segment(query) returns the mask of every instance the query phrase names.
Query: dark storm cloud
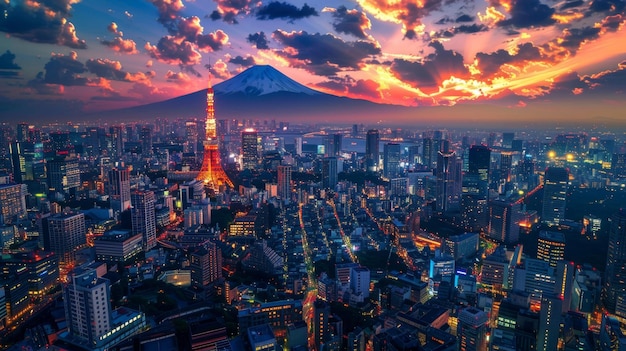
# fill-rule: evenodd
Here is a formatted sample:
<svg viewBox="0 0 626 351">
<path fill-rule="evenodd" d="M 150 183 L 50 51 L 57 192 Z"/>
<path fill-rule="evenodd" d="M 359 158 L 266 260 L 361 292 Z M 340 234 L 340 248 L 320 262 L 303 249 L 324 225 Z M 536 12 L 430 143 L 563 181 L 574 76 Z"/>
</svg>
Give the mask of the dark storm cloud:
<svg viewBox="0 0 626 351">
<path fill-rule="evenodd" d="M 563 35 L 561 39 L 560 45 L 572 51 L 577 51 L 580 47 L 582 43 L 589 40 L 593 40 L 599 37 L 599 35 L 601 28 L 593 27 L 587 26 L 589 27 L 577 28 L 565 29 Z"/>
<path fill-rule="evenodd" d="M 346 42 L 339 38 L 329 34 L 309 34 L 304 31 L 287 33 L 283 31 L 278 30 L 273 33 L 273 38 L 282 44 L 296 50 L 284 50 L 278 53 L 282 56 L 290 60 L 292 66 L 299 67 L 304 63 L 304 68 L 316 74 L 323 75 L 331 75 L 342 69 L 357 69 L 361 66 L 364 59 L 381 53 L 380 48 L 373 43 L 365 41 Z"/>
<path fill-rule="evenodd" d="M 446 50 L 441 43 L 435 41 L 428 44 L 435 49 L 435 52 L 429 55 L 423 61 L 410 61 L 403 59 L 396 59 L 392 62 L 391 71 L 400 80 L 408 82 L 415 87 L 422 89 L 431 90 L 436 89 L 440 83 L 452 76 L 463 78 L 469 77 L 469 72 L 463 63 L 463 57 L 458 53 L 451 50 Z"/>
<path fill-rule="evenodd" d="M 70 55 L 53 55 L 44 67 L 45 71 L 45 75 L 43 77 L 43 82 L 50 84 L 58 84 L 68 86 L 85 86 L 90 81 L 86 78 L 79 75 L 87 71 L 87 70 L 84 64 L 77 60 L 77 56 L 75 52 L 71 52 Z"/>
<path fill-rule="evenodd" d="M 594 0 L 591 4 L 589 8 L 590 12 L 606 12 L 621 13 L 625 9 L 626 5 L 626 1 L 622 0 Z"/>
<path fill-rule="evenodd" d="M 150 0 L 152 4 L 156 7 L 159 14 L 158 21 L 166 28 L 167 28 L 170 34 L 174 34 L 177 30 L 177 20 L 179 16 L 179 12 L 184 8 L 184 6 L 181 0 Z"/>
<path fill-rule="evenodd" d="M 211 19 L 216 20 L 221 19 L 225 22 L 232 24 L 237 24 L 238 22 L 236 18 L 239 15 L 245 15 L 250 13 L 254 7 L 261 3 L 254 0 L 214 0 L 215 3 L 217 3 L 217 10 L 213 12 L 210 16 Z"/>
<path fill-rule="evenodd" d="M 429 41 L 433 39 L 446 38 L 451 38 L 458 34 L 471 34 L 480 32 L 484 32 L 489 30 L 488 26 L 481 24 L 474 24 L 468 25 L 462 25 L 439 31 L 433 35 L 428 37 Z"/>
<path fill-rule="evenodd" d="M 581 6 L 585 3 L 584 2 L 583 0 L 570 0 L 572 1 L 567 1 L 560 6 L 559 9 L 561 11 Z"/>
<path fill-rule="evenodd" d="M 86 61 L 85 65 L 88 70 L 92 73 L 100 77 L 112 80 L 124 80 L 128 73 L 122 71 L 122 67 L 120 61 L 114 61 L 106 59 L 90 59 Z"/>
<path fill-rule="evenodd" d="M 247 67 L 252 66 L 256 64 L 254 57 L 253 57 L 249 55 L 245 57 L 239 56 L 238 56 L 230 58 L 229 63 L 231 63 L 239 65 L 243 67 Z"/>
<path fill-rule="evenodd" d="M 4 54 L 0 55 L 0 69 L 9 70 L 18 70 L 22 68 L 14 62 L 16 56 L 11 51 L 7 50 Z"/>
<path fill-rule="evenodd" d="M 492 77 L 499 72 L 502 65 L 507 64 L 512 64 L 527 61 L 536 61 L 542 59 L 541 53 L 538 47 L 533 46 L 530 42 L 524 44 L 518 45 L 516 54 L 512 55 L 507 51 L 502 49 L 492 53 L 483 53 L 481 52 L 476 54 L 476 58 L 478 62 L 478 68 L 481 72 L 483 77 L 488 78 Z"/>
<path fill-rule="evenodd" d="M 267 38 L 264 32 L 259 32 L 257 33 L 249 34 L 247 38 L 247 41 L 255 45 L 257 49 L 262 49 L 260 50 L 269 49 L 268 42 Z"/>
<path fill-rule="evenodd" d="M 71 1 L 67 0 L 47 0 L 49 1 L 33 2 L 28 1 L 14 2 L 4 1 L 0 3 L 0 11 L 3 15 L 0 18 L 0 31 L 4 32 L 12 36 L 28 41 L 38 43 L 58 44 L 78 49 L 85 49 L 87 46 L 85 41 L 78 38 L 75 27 L 72 23 L 66 20 L 70 15 L 71 5 Z"/>
<path fill-rule="evenodd" d="M 617 14 L 612 16 L 608 16 L 601 22 L 601 26 L 611 32 L 618 30 L 626 18 L 622 15 L 621 14 Z"/>
<path fill-rule="evenodd" d="M 476 18 L 467 14 L 461 14 L 455 21 L 456 23 L 473 22 L 475 19 Z"/>
<path fill-rule="evenodd" d="M 538 0 L 513 0 L 511 4 L 510 18 L 497 23 L 501 26 L 511 26 L 517 28 L 521 28 L 540 27 L 552 25 L 556 22 L 552 17 L 555 12 L 555 10 L 549 6 L 543 4 Z"/>
<path fill-rule="evenodd" d="M 313 16 L 319 16 L 316 10 L 305 3 L 301 9 L 291 4 L 284 2 L 273 1 L 259 8 L 256 13 L 256 18 L 260 20 L 286 19 L 295 20 Z"/>
<path fill-rule="evenodd" d="M 335 20 L 333 24 L 334 29 L 339 33 L 350 34 L 361 39 L 366 39 L 370 36 L 364 31 L 370 27 L 370 22 L 365 13 L 357 10 L 349 10 L 344 6 L 340 6 L 334 11 L 332 15 Z"/>
</svg>

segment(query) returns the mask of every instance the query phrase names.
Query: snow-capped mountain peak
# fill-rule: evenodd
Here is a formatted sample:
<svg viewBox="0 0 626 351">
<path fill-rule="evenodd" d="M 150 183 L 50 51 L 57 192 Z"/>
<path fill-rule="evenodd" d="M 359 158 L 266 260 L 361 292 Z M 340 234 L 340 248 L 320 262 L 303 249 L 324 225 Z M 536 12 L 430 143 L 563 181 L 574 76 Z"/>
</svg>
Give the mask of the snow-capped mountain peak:
<svg viewBox="0 0 626 351">
<path fill-rule="evenodd" d="M 218 84 L 214 88 L 215 92 L 219 94 L 229 94 L 242 93 L 249 96 L 259 96 L 279 92 L 284 92 L 299 93 L 309 95 L 316 95 L 321 93 L 307 87 L 293 80 L 271 66 L 267 65 L 257 65 L 249 68 L 236 76 Z"/>
</svg>

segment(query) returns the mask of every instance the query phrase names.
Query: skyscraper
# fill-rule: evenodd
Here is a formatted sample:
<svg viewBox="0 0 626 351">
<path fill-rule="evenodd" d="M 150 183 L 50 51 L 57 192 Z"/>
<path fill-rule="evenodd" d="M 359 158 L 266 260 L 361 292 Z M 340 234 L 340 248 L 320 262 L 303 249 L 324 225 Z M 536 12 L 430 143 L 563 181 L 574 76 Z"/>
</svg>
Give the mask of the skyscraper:
<svg viewBox="0 0 626 351">
<path fill-rule="evenodd" d="M 284 201 L 289 201 L 291 197 L 291 187 L 292 169 L 292 165 L 280 165 L 277 167 L 278 181 L 278 196 Z"/>
<path fill-rule="evenodd" d="M 373 129 L 368 131 L 366 136 L 365 165 L 365 170 L 369 172 L 374 172 L 378 171 L 379 155 L 379 130 Z"/>
<path fill-rule="evenodd" d="M 569 174 L 568 169 L 556 167 L 548 167 L 545 172 L 544 181 L 542 213 L 542 221 L 549 225 L 558 225 L 565 217 L 566 199 L 569 182 Z"/>
<path fill-rule="evenodd" d="M 383 158 L 383 173 L 385 177 L 390 179 L 397 177 L 400 171 L 400 159 L 401 149 L 400 144 L 394 143 L 384 143 Z"/>
<path fill-rule="evenodd" d="M 612 313 L 617 314 L 622 317 L 626 317 L 626 209 L 620 209 L 619 212 L 610 218 L 609 241 L 605 271 L 605 282 L 602 293 L 605 307 Z"/>
<path fill-rule="evenodd" d="M 152 139 L 153 135 L 151 127 L 145 126 L 141 128 L 140 134 L 141 146 L 142 154 L 144 157 L 148 157 L 152 155 L 152 150 L 153 144 Z"/>
<path fill-rule="evenodd" d="M 488 207 L 489 220 L 488 235 L 499 242 L 503 243 L 512 244 L 517 242 L 519 237 L 519 224 L 522 219 L 521 204 L 516 202 L 511 202 L 503 200 L 495 200 L 489 202 Z"/>
<path fill-rule="evenodd" d="M 337 157 L 325 157 L 322 161 L 322 184 L 324 188 L 328 188 L 333 189 L 338 181 L 338 161 Z"/>
<path fill-rule="evenodd" d="M 445 152 L 439 152 L 437 161 L 436 186 L 436 199 L 437 211 L 446 212 L 454 210 L 458 210 L 461 193 L 461 164 L 460 159 L 457 159 L 455 152 L 443 153 Z"/>
<path fill-rule="evenodd" d="M 549 351 L 558 350 L 557 346 L 559 338 L 559 332 L 561 321 L 561 317 L 563 300 L 558 295 L 547 293 L 543 293 L 541 300 L 541 304 L 539 324 L 539 332 L 537 336 L 537 351 Z"/>
<path fill-rule="evenodd" d="M 124 153 L 123 146 L 123 131 L 121 126 L 117 125 L 109 127 L 109 135 L 108 135 L 110 146 L 110 155 L 114 157 L 119 157 Z"/>
<path fill-rule="evenodd" d="M 9 223 L 15 223 L 18 219 L 26 216 L 26 204 L 25 197 L 27 193 L 27 186 L 24 184 L 2 184 L 0 187 L 0 224 Z"/>
<path fill-rule="evenodd" d="M 198 150 L 197 151 L 198 139 L 198 129 L 196 121 L 187 121 L 185 124 L 185 139 L 184 152 L 196 154 Z"/>
<path fill-rule="evenodd" d="M 127 209 L 131 207 L 130 178 L 130 171 L 126 168 L 114 168 L 108 171 L 109 192 L 111 207 L 114 211 L 119 212 L 125 211 Z"/>
<path fill-rule="evenodd" d="M 318 299 L 313 303 L 314 314 L 313 323 L 312 327 L 315 346 L 315 350 L 322 350 L 322 346 L 329 341 L 330 341 L 331 335 L 329 322 L 331 315 L 330 305 L 326 302 Z"/>
<path fill-rule="evenodd" d="M 464 226 L 468 229 L 475 230 L 487 227 L 487 208 L 490 161 L 490 156 L 491 152 L 489 148 L 483 145 L 474 145 L 469 149 L 468 162 L 468 171 L 463 178 L 462 184 L 461 214 Z"/>
<path fill-rule="evenodd" d="M 85 218 L 83 213 L 61 213 L 42 219 L 42 232 L 44 247 L 45 251 L 51 251 L 57 254 L 59 262 L 59 266 L 64 267 L 71 267 L 75 262 L 75 252 L 86 244 L 86 233 Z"/>
<path fill-rule="evenodd" d="M 225 172 L 222 166 L 219 148 L 219 142 L 217 138 L 215 113 L 214 108 L 214 91 L 210 83 L 207 92 L 207 104 L 205 126 L 205 137 L 203 141 L 204 150 L 202 166 L 200 171 L 196 178 L 204 183 L 215 191 L 219 191 L 220 187 L 224 186 L 235 187 Z"/>
<path fill-rule="evenodd" d="M 67 196 L 72 194 L 80 187 L 80 171 L 77 159 L 72 157 L 59 157 L 47 162 L 46 168 L 47 170 L 47 177 L 50 194 L 59 194 Z"/>
<path fill-rule="evenodd" d="M 139 234 L 143 235 L 143 242 L 144 250 L 148 251 L 156 246 L 156 226 L 155 203 L 155 196 L 153 191 L 136 191 L 131 194 L 131 200 L 132 208 L 131 212 L 132 232 L 133 235 Z"/>
<path fill-rule="evenodd" d="M 488 317 L 486 313 L 473 307 L 469 307 L 460 311 L 458 315 L 457 333 L 457 337 L 459 341 L 459 350 L 464 351 L 486 351 L 486 337 Z"/>
<path fill-rule="evenodd" d="M 247 128 L 242 133 L 242 168 L 252 170 L 257 168 L 259 163 L 259 147 L 258 134 L 256 130 L 251 128 Z"/>
</svg>

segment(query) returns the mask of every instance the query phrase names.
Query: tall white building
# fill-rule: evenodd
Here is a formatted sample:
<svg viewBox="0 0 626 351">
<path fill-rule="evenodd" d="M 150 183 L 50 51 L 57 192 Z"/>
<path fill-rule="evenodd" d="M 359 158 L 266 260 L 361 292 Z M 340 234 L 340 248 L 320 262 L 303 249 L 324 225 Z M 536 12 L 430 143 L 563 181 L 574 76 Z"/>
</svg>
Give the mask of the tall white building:
<svg viewBox="0 0 626 351">
<path fill-rule="evenodd" d="M 360 266 L 352 268 L 351 272 L 350 281 L 350 286 L 354 294 L 360 295 L 364 298 L 369 298 L 370 276 L 370 272 L 368 268 Z"/>
<path fill-rule="evenodd" d="M 127 210 L 131 205 L 130 176 L 130 171 L 126 168 L 115 168 L 108 171 L 109 192 L 111 207 L 115 212 L 121 212 Z"/>
</svg>

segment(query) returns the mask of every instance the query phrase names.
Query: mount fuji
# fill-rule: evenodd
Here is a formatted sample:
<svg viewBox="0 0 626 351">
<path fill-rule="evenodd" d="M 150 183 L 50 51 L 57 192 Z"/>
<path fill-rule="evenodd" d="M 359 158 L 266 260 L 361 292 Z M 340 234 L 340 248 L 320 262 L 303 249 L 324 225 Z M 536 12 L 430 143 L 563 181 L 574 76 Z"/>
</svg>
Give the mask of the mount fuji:
<svg viewBox="0 0 626 351">
<path fill-rule="evenodd" d="M 346 98 L 320 92 L 307 87 L 293 80 L 271 66 L 265 65 L 256 65 L 235 76 L 214 86 L 216 118 L 221 119 L 229 118 L 262 119 L 282 119 L 286 121 L 307 121 L 343 123 L 363 122 L 365 116 L 375 117 L 377 121 L 392 113 L 403 113 L 415 111 L 414 109 L 402 106 L 378 104 L 365 100 Z M 171 119 L 180 118 L 203 118 L 206 112 L 206 88 L 193 93 L 160 102 L 128 108 L 97 113 L 94 117 L 117 120 L 126 119 L 138 119 L 151 120 L 158 117 Z"/>
</svg>

